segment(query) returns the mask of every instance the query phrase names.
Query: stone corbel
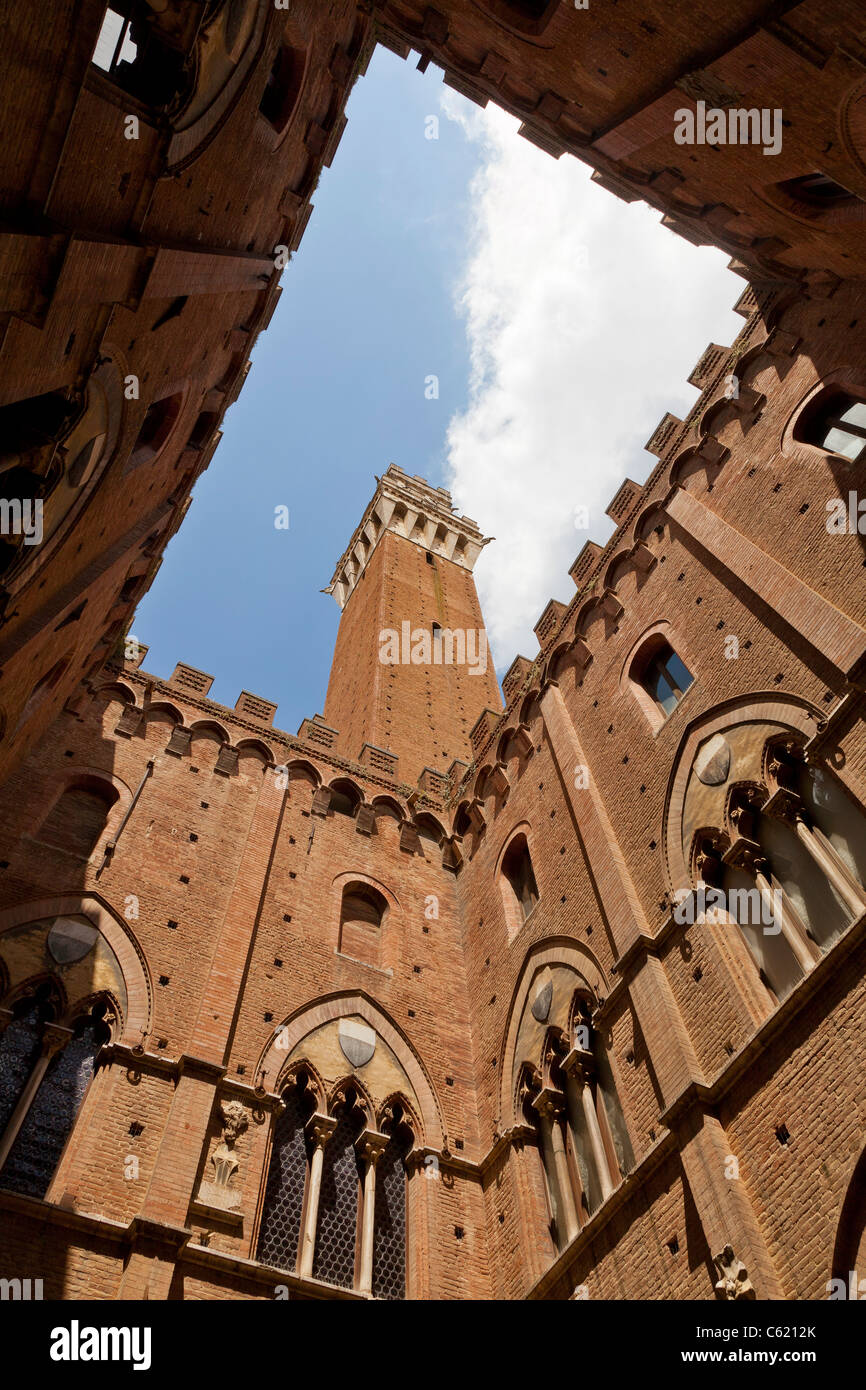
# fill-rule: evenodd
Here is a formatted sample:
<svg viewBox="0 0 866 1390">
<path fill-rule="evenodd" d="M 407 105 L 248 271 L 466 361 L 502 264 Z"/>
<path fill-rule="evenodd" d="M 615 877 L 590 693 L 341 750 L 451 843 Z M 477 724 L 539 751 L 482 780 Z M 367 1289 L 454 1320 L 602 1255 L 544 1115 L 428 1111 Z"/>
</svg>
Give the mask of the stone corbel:
<svg viewBox="0 0 866 1390">
<path fill-rule="evenodd" d="M 645 575 L 657 564 L 657 558 L 650 548 L 641 540 L 635 547 L 631 554 L 631 560 L 636 570 L 640 573 Z"/>
<path fill-rule="evenodd" d="M 362 804 L 359 808 L 355 818 L 356 824 L 356 832 L 369 836 L 373 834 L 375 830 L 375 822 L 376 818 L 374 808 L 370 805 L 366 804 Z M 401 831 L 401 849 L 402 847 L 402 833 Z"/>
<path fill-rule="evenodd" d="M 605 590 L 601 598 L 601 605 L 606 617 L 614 622 L 618 622 L 624 613 L 624 607 L 618 599 L 613 591 L 609 590 Z"/>
<path fill-rule="evenodd" d="M 239 755 L 237 749 L 224 744 L 220 748 L 214 771 L 227 776 L 237 775 Z"/>
<path fill-rule="evenodd" d="M 515 732 L 514 739 L 520 757 L 527 756 L 534 750 L 534 746 L 530 730 L 528 725 L 521 723 Z"/>
<path fill-rule="evenodd" d="M 756 1300 L 756 1293 L 750 1281 L 746 1267 L 735 1255 L 732 1247 L 728 1243 L 720 1253 L 712 1256 L 720 1277 L 714 1286 L 717 1299 L 731 1301 Z"/>
<path fill-rule="evenodd" d="M 173 730 L 165 750 L 165 752 L 181 758 L 189 754 L 191 746 L 191 730 L 176 726 Z"/>
<path fill-rule="evenodd" d="M 504 797 L 508 795 L 510 791 L 510 784 L 504 764 L 497 761 L 489 777 L 489 784 L 497 795 Z"/>
<path fill-rule="evenodd" d="M 461 849 L 462 837 L 457 835 L 452 835 L 443 843 L 443 867 L 455 871 L 461 867 L 464 861 L 464 857 Z"/>
<path fill-rule="evenodd" d="M 415 854 L 420 852 L 420 841 L 418 831 L 416 826 L 408 822 L 403 822 L 400 829 L 400 849 L 408 853 Z"/>
<path fill-rule="evenodd" d="M 483 810 L 483 803 L 476 798 L 468 805 L 467 813 L 474 832 L 479 833 L 484 830 L 486 826 L 486 822 Z"/>
</svg>

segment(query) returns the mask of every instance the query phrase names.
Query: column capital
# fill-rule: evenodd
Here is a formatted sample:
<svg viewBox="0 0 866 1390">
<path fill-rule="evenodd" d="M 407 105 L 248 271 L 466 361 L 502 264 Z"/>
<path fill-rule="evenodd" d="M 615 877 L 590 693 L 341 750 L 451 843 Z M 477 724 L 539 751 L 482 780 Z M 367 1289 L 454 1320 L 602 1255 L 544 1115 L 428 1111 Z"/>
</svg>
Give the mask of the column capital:
<svg viewBox="0 0 866 1390">
<path fill-rule="evenodd" d="M 565 1097 L 560 1090 L 548 1086 L 542 1088 L 532 1102 L 533 1108 L 544 1118 L 548 1119 L 552 1122 L 556 1121 L 563 1112 L 565 1104 Z"/>
<path fill-rule="evenodd" d="M 562 1070 L 579 1084 L 584 1085 L 588 1083 L 595 1071 L 595 1060 L 592 1053 L 575 1046 L 566 1056 L 561 1063 Z"/>
<path fill-rule="evenodd" d="M 360 1157 L 370 1162 L 375 1166 L 388 1144 L 389 1136 L 374 1130 L 364 1129 L 355 1142 L 355 1148 Z"/>
<path fill-rule="evenodd" d="M 335 1130 L 337 1123 L 336 1117 L 316 1112 L 306 1122 L 305 1129 L 317 1148 L 323 1148 Z"/>
<path fill-rule="evenodd" d="M 44 1027 L 42 1042 L 42 1056 L 50 1059 L 71 1041 L 75 1035 L 72 1029 L 58 1024 L 46 1023 Z"/>
</svg>

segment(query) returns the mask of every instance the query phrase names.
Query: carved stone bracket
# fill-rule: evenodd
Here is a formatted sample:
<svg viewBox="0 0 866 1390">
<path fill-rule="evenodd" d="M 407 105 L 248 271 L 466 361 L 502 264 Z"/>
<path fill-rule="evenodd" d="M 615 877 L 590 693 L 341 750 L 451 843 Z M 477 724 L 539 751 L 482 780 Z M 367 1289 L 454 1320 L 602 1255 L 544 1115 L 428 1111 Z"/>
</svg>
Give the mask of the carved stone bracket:
<svg viewBox="0 0 866 1390">
<path fill-rule="evenodd" d="M 731 1245 L 726 1245 L 721 1253 L 713 1256 L 713 1259 L 720 1277 L 714 1286 L 716 1295 L 719 1299 L 733 1301 L 756 1300 L 756 1293 L 750 1281 L 746 1267 L 736 1256 Z"/>
</svg>

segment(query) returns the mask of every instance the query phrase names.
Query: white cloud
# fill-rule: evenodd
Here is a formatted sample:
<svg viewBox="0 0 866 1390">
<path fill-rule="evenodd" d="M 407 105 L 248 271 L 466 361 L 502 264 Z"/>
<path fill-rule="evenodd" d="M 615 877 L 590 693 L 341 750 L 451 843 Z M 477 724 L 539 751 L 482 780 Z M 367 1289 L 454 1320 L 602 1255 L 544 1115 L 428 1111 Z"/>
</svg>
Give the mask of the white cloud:
<svg viewBox="0 0 866 1390">
<path fill-rule="evenodd" d="M 470 345 L 471 377 L 467 410 L 449 423 L 447 468 L 456 506 L 496 539 L 481 555 L 475 573 L 498 670 L 504 671 L 518 652 L 531 656 L 538 650 L 532 628 L 550 596 L 569 601 L 575 590 L 567 570 L 587 538 L 605 541 L 613 527 L 603 513 L 625 475 L 643 482 L 655 461 L 642 447 L 667 409 L 684 415 L 697 395 L 685 380 L 709 341 L 730 343 L 743 322 L 731 311 L 745 283 L 726 269 L 726 257 L 715 249 L 694 247 L 660 225 L 660 214 L 640 203 L 625 204 L 591 182 L 589 168 L 567 155 L 556 161 L 517 135 L 517 121 L 494 106 L 482 111 L 445 88 L 442 108 L 479 146 L 481 162 L 470 191 L 472 210 L 467 262 L 457 293 Z M 577 507 L 589 509 L 590 531 L 575 530 Z"/>
</svg>

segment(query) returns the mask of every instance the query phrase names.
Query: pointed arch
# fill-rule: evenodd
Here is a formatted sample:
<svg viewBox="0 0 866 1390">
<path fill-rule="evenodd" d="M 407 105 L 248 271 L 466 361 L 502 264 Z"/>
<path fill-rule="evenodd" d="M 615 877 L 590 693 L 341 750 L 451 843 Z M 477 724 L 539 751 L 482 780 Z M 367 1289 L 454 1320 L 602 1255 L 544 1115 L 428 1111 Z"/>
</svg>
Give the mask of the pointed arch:
<svg viewBox="0 0 866 1390">
<path fill-rule="evenodd" d="M 324 1024 L 357 1015 L 387 1044 L 411 1084 L 417 1102 L 420 1124 L 419 1142 L 433 1148 L 441 1148 L 444 1133 L 439 1102 L 425 1067 L 409 1041 L 393 1020 L 367 995 L 360 992 L 345 992 L 331 995 L 303 1006 L 282 1023 L 263 1050 L 256 1067 L 257 1075 L 263 1071 L 276 1080 L 277 1091 L 289 1070 L 287 1060 L 298 1045 L 310 1034 Z"/>
</svg>

